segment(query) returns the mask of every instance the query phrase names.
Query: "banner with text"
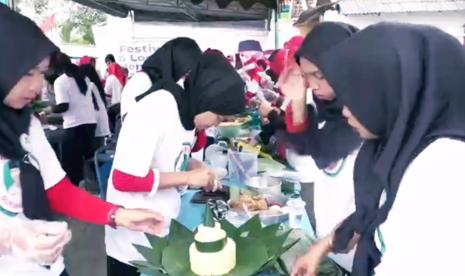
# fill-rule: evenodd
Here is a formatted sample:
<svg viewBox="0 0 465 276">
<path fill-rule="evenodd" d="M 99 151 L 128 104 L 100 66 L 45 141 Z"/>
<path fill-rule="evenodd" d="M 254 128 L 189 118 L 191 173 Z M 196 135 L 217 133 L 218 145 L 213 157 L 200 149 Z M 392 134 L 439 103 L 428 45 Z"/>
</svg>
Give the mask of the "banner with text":
<svg viewBox="0 0 465 276">
<path fill-rule="evenodd" d="M 135 40 L 124 42 L 120 44 L 118 50 L 118 54 L 116 58 L 119 63 L 127 68 L 130 76 L 136 72 L 141 70 L 141 67 L 144 61 L 167 41 L 164 39 L 156 39 L 152 40 Z"/>
</svg>

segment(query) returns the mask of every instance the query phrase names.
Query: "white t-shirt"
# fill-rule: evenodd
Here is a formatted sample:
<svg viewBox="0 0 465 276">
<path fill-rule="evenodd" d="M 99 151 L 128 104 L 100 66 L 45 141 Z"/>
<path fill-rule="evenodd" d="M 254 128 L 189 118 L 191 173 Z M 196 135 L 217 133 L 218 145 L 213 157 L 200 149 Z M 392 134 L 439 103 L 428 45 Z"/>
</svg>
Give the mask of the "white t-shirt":
<svg viewBox="0 0 465 276">
<path fill-rule="evenodd" d="M 121 97 L 121 111 L 122 119 L 126 115 L 131 108 L 136 104 L 136 97 L 142 94 L 150 89 L 152 85 L 152 83 L 148 75 L 144 72 L 136 72 L 133 76 L 127 83 L 122 92 Z"/>
<path fill-rule="evenodd" d="M 315 175 L 314 188 L 314 207 L 316 226 L 316 237 L 322 238 L 331 233 L 339 223 L 355 211 L 355 202 L 353 176 L 354 166 L 358 151 L 355 151 L 344 159 L 339 161 L 333 169 L 318 170 Z M 330 254 L 330 257 L 345 269 L 351 272 L 354 252 L 353 251 L 348 254 Z"/>
<path fill-rule="evenodd" d="M 119 136 L 114 159 L 113 168 L 128 174 L 144 178 L 151 169 L 155 174 L 155 182 L 151 193 L 129 193 L 116 190 L 110 176 L 108 185 L 107 200 L 115 204 L 131 208 L 147 208 L 160 212 L 166 219 L 173 219 L 178 217 L 181 205 L 180 192 L 175 188 L 158 190 L 159 172 L 170 172 L 179 171 L 183 160 L 183 154 L 191 148 L 195 137 L 195 131 L 186 131 L 181 123 L 176 102 L 172 94 L 164 90 L 159 90 L 149 95 L 139 102 L 127 115 L 122 126 Z M 121 228 L 115 229 L 106 226 L 106 247 L 107 255 L 125 263 L 135 260 L 143 260 L 142 256 L 134 249 L 133 244 L 139 244 L 150 246 L 144 234 Z M 134 95 L 138 91 L 131 91 Z M 166 229 L 168 234 L 168 225 Z"/>
<path fill-rule="evenodd" d="M 44 183 L 45 189 L 49 189 L 63 179 L 66 175 L 61 166 L 45 135 L 39 120 L 32 116 L 29 132 L 28 148 L 24 148 L 36 159 L 39 164 L 42 177 Z M 24 216 L 23 212 L 21 196 L 21 186 L 19 182 L 19 171 L 16 169 L 9 169 L 12 178 L 6 177 L 5 173 L 10 167 L 9 160 L 0 157 L 0 225 L 4 225 L 12 223 Z M 63 262 L 55 264 L 52 270 L 47 269 L 33 262 L 11 255 L 2 255 L 0 258 L 0 275 L 5 276 L 17 275 L 52 276 L 60 275 L 64 268 Z"/>
<path fill-rule="evenodd" d="M 106 80 L 105 83 L 105 88 L 104 86 L 105 93 L 110 100 L 110 106 L 121 102 L 121 96 L 123 88 L 122 84 L 121 83 L 116 76 L 112 75 L 109 75 Z"/>
<path fill-rule="evenodd" d="M 93 83 L 89 82 L 92 90 L 92 92 L 96 100 L 99 110 L 95 110 L 97 118 L 97 122 L 95 136 L 98 137 L 105 137 L 110 135 L 111 134 L 109 124 L 109 120 L 107 111 L 104 103 L 99 92 L 97 87 Z"/>
<path fill-rule="evenodd" d="M 437 140 L 430 145 L 413 160 L 407 169 L 403 177 L 393 206 L 386 221 L 379 229 L 383 237 L 386 249 L 381 263 L 376 269 L 376 276 L 409 275 L 462 275 L 460 267 L 464 260 L 465 236 L 465 221 L 464 217 L 465 203 L 465 172 L 464 168 L 465 160 L 465 142 L 443 138 Z"/>
<path fill-rule="evenodd" d="M 69 103 L 69 109 L 63 113 L 63 126 L 65 129 L 87 124 L 94 124 L 97 122 L 95 110 L 92 99 L 91 88 L 90 84 L 85 95 L 80 92 L 79 88 L 74 78 L 70 77 L 64 74 L 57 78 L 54 84 L 54 88 L 56 104 Z"/>
</svg>

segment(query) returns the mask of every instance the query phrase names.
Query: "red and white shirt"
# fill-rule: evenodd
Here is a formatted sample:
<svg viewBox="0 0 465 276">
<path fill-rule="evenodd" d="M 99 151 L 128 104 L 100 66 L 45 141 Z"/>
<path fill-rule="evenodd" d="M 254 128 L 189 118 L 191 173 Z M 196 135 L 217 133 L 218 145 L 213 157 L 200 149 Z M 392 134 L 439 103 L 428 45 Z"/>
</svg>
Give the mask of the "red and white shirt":
<svg viewBox="0 0 465 276">
<path fill-rule="evenodd" d="M 24 219 L 21 197 L 21 185 L 19 181 L 19 169 L 13 169 L 10 160 L 1 157 L 0 162 L 0 226 L 0 232 L 2 226 L 16 223 L 17 220 Z M 50 189 L 58 183 L 65 177 L 65 173 L 61 167 L 53 150 L 47 140 L 42 129 L 40 122 L 35 118 L 33 118 L 30 126 L 28 139 L 24 139 L 28 145 L 30 154 L 37 160 L 39 164 L 47 164 L 47 166 L 41 166 L 41 173 L 44 183 L 45 189 Z M 55 271 L 49 270 L 35 263 L 19 257 L 11 255 L 2 255 L 0 258 L 0 266 L 1 268 L 0 275 L 38 275 L 42 276 L 56 275 L 60 275 L 64 267 L 63 263 L 57 264 L 58 268 Z"/>
<path fill-rule="evenodd" d="M 115 206 L 107 203 L 72 185 L 69 181 L 45 135 L 38 118 L 32 117 L 28 135 L 22 136 L 23 148 L 34 158 L 30 158 L 31 162 L 40 172 L 46 193 L 51 209 L 56 213 L 65 215 L 83 221 L 96 224 L 104 224 L 108 223 L 110 213 Z M 0 158 L 0 232 L 3 227 L 13 227 L 17 220 L 26 219 L 23 213 L 23 208 L 21 198 L 22 189 L 19 177 L 19 171 L 13 168 L 12 162 L 5 158 Z M 11 255 L 2 255 L 0 258 L 0 275 L 17 275 L 56 276 L 60 275 L 64 267 L 63 262 L 58 261 L 50 270 L 38 264 L 17 256 Z"/>
<path fill-rule="evenodd" d="M 159 189 L 160 172 L 173 172 L 180 171 L 185 161 L 185 157 L 189 154 L 195 139 L 195 131 L 188 131 L 184 129 L 180 120 L 177 104 L 172 94 L 164 90 L 159 90 L 149 95 L 131 107 L 125 118 L 120 132 L 113 165 L 113 171 L 108 183 L 107 200 L 115 204 L 133 208 L 146 208 L 160 212 L 167 219 L 177 219 L 181 206 L 180 192 L 177 188 Z M 136 250 L 132 244 L 138 244 L 150 246 L 144 234 L 124 229 L 115 229 L 106 227 L 106 247 L 107 255 L 125 263 L 135 260 L 144 260 Z M 146 83 L 146 87 L 136 87 L 139 91 L 128 91 L 134 96 L 149 90 L 151 83 Z M 168 224 L 165 232 L 168 233 Z M 129 83 L 127 87 L 132 87 Z M 146 74 L 141 72 L 137 74 Z"/>
</svg>

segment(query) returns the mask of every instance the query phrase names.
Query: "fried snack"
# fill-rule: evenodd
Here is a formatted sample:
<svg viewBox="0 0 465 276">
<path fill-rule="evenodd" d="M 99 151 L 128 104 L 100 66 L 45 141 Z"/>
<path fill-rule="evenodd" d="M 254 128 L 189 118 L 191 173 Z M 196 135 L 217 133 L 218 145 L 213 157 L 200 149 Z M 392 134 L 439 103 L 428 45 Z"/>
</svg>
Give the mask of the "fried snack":
<svg viewBox="0 0 465 276">
<path fill-rule="evenodd" d="M 247 211 L 259 211 L 268 210 L 268 205 L 266 200 L 261 196 L 254 196 L 248 195 L 242 194 L 244 195 L 241 195 L 238 201 L 232 202 L 232 208 L 238 210 L 243 210 L 245 205 L 245 207 L 249 210 Z"/>
</svg>

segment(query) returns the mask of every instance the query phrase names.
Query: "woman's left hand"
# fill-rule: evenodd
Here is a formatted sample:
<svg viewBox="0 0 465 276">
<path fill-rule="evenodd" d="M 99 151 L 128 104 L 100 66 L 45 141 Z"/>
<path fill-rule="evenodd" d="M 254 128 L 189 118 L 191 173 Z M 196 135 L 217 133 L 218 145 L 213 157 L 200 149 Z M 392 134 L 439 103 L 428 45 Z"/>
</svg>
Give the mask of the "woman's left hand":
<svg viewBox="0 0 465 276">
<path fill-rule="evenodd" d="M 116 211 L 115 215 L 115 219 L 116 225 L 120 227 L 124 227 L 130 230 L 143 232 L 154 235 L 162 235 L 164 231 L 166 224 L 165 218 L 158 212 L 147 209 L 129 209 L 121 208 Z"/>
</svg>

